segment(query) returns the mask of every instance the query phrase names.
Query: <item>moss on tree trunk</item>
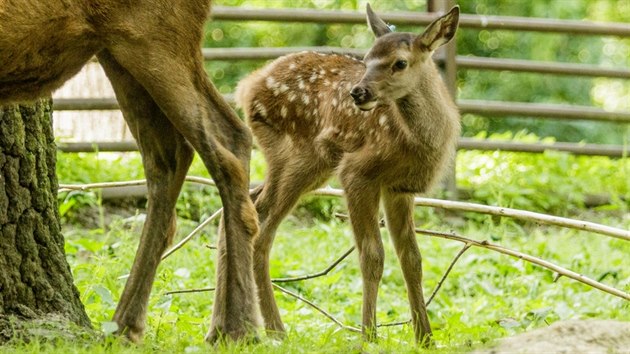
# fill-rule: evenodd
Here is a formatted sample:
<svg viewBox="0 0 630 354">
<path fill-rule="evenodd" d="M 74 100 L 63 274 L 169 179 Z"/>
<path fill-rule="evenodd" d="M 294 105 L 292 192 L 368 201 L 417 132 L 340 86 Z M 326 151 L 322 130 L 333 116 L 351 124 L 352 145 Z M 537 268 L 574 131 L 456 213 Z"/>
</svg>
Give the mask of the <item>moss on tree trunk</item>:
<svg viewBox="0 0 630 354">
<path fill-rule="evenodd" d="M 54 318 L 71 322 L 83 327 L 91 326 L 73 281 L 70 269 L 65 257 L 63 237 L 60 228 L 57 204 L 56 151 L 52 129 L 51 104 L 50 100 L 43 100 L 29 106 L 0 107 L 0 342 L 21 334 L 16 332 L 16 322 L 39 323 L 46 318 Z"/>
</svg>

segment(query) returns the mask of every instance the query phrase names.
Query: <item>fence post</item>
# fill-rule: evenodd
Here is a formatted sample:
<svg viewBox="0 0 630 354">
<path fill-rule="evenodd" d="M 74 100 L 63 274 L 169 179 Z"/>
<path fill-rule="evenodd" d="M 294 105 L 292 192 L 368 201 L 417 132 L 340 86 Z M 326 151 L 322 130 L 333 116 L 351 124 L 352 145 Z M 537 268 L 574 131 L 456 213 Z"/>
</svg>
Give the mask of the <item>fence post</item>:
<svg viewBox="0 0 630 354">
<path fill-rule="evenodd" d="M 448 90 L 454 101 L 457 97 L 457 75 L 456 52 L 456 40 L 452 40 L 451 42 L 443 46 L 437 50 L 435 55 L 440 59 L 442 75 Z M 447 193 L 447 198 L 455 200 L 458 199 L 458 195 L 456 181 L 456 170 L 455 159 L 447 176 L 445 181 L 445 185 Z M 427 8 L 428 12 L 437 12 L 446 13 L 455 4 L 455 0 L 427 0 Z"/>
</svg>

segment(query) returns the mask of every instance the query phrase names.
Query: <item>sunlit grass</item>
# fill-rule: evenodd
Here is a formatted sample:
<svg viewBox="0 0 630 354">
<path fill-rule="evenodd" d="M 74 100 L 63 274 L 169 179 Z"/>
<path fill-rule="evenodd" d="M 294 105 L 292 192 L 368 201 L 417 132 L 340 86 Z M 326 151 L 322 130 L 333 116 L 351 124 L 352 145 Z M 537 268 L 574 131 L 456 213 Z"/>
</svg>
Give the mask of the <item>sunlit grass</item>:
<svg viewBox="0 0 630 354">
<path fill-rule="evenodd" d="M 630 320 L 630 306 L 628 302 L 566 278 L 555 279 L 555 274 L 526 262 L 474 247 L 464 254 L 428 308 L 438 347 L 435 352 L 464 351 L 496 339 L 560 320 L 588 318 Z M 630 228 L 627 199 L 628 193 L 628 159 L 585 158 L 555 153 L 536 155 L 509 153 L 463 152 L 458 157 L 459 185 L 472 189 L 474 201 L 566 214 L 623 228 Z M 215 252 L 204 246 L 216 243 L 216 225 L 211 226 L 160 265 L 149 304 L 145 342 L 139 346 L 129 346 L 114 338 L 85 342 L 36 342 L 11 346 L 9 351 L 29 353 L 42 352 L 84 353 L 205 352 L 212 349 L 202 340 L 211 323 L 213 292 L 164 295 L 171 290 L 214 286 Z M 578 231 L 520 223 L 511 220 L 475 214 L 455 214 L 417 207 L 416 224 L 422 228 L 455 232 L 479 240 L 486 240 L 540 257 L 625 291 L 630 291 L 630 243 Z M 60 196 L 60 206 L 80 198 L 66 209 L 64 225 L 68 258 L 85 307 L 95 327 L 106 333 L 134 256 L 143 219 L 143 209 L 139 208 L 134 216 L 107 216 L 109 222 L 87 228 L 81 225 L 82 212 L 104 208 L 96 193 L 80 196 Z M 280 226 L 272 254 L 272 277 L 286 277 L 321 271 L 353 244 L 349 225 L 333 216 L 334 211 L 344 211 L 344 203 L 336 199 L 310 197 Z M 381 328 L 379 344 L 362 344 L 359 335 L 339 328 L 324 316 L 302 302 L 278 292 L 276 298 L 288 332 L 288 339 L 279 343 L 262 335 L 261 343 L 253 346 L 233 345 L 218 348 L 219 352 L 278 353 L 416 352 L 410 325 Z M 356 253 L 352 254 L 326 277 L 282 285 L 317 304 L 346 325 L 359 326 L 361 319 L 361 282 Z M 120 158 L 125 161 L 91 155 L 61 154 L 59 158 L 60 182 L 93 182 L 142 178 L 139 158 L 131 153 Z M 386 252 L 385 270 L 379 294 L 377 318 L 381 324 L 409 319 L 409 313 L 404 282 L 386 230 L 382 229 Z M 221 205 L 213 188 L 188 186 L 178 202 L 179 225 L 178 239 L 185 235 Z M 425 298 L 431 294 L 443 273 L 462 245 L 452 241 L 420 236 L 418 240 L 423 255 Z M 580 208 L 579 197 L 590 192 L 615 194 L 610 205 L 600 207 L 599 211 Z M 264 161 L 257 153 L 252 162 L 253 180 L 263 180 Z M 207 177 L 204 166 L 196 159 L 190 173 Z M 100 169 L 94 170 L 95 158 Z"/>
</svg>

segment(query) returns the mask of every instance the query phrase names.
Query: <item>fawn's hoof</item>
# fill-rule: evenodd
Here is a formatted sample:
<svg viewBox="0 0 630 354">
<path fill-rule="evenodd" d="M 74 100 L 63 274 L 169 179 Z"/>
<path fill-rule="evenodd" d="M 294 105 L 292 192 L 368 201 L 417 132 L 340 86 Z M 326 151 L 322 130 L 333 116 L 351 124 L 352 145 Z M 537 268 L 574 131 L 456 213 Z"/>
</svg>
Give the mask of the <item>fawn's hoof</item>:
<svg viewBox="0 0 630 354">
<path fill-rule="evenodd" d="M 209 332 L 205 337 L 205 341 L 211 344 L 217 344 L 226 343 L 229 341 L 242 343 L 249 344 L 256 344 L 260 342 L 260 338 L 255 330 L 236 329 L 228 330 L 224 330 L 214 327 Z"/>
<path fill-rule="evenodd" d="M 127 326 L 122 325 L 117 323 L 118 329 L 113 332 L 114 335 L 124 339 L 131 343 L 136 344 L 141 344 L 143 338 L 144 330 L 140 328 L 134 328 Z"/>
</svg>

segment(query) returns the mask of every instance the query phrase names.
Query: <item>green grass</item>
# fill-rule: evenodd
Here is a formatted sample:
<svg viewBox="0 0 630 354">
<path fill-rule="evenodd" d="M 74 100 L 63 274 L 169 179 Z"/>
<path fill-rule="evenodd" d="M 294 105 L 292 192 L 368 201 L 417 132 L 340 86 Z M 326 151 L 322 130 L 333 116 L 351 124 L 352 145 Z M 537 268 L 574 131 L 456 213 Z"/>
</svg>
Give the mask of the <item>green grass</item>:
<svg viewBox="0 0 630 354">
<path fill-rule="evenodd" d="M 554 281 L 555 274 L 526 262 L 486 250 L 472 248 L 464 254 L 429 307 L 429 314 L 440 353 L 465 351 L 493 340 L 560 320 L 594 318 L 630 321 L 630 303 L 564 277 Z M 628 229 L 630 225 L 628 212 L 630 163 L 627 159 L 589 158 L 557 153 L 539 155 L 468 151 L 459 153 L 457 162 L 459 185 L 471 189 L 473 201 L 566 215 Z M 202 341 L 210 324 L 213 296 L 211 292 L 165 295 L 170 290 L 208 287 L 214 284 L 215 252 L 204 246 L 216 243 L 216 225 L 212 225 L 160 266 L 149 304 L 145 342 L 139 346 L 130 346 L 110 337 L 101 341 L 17 343 L 9 348 L 14 352 L 113 353 L 172 352 L 185 353 L 207 352 L 212 348 Z M 132 262 L 142 224 L 142 217 L 107 216 L 97 193 L 60 195 L 60 207 L 63 211 L 67 254 L 82 300 L 95 327 L 104 333 L 111 330 L 111 319 Z M 544 226 L 470 213 L 453 214 L 426 208 L 417 208 L 416 225 L 422 228 L 455 232 L 479 240 L 485 240 L 540 257 L 630 293 L 630 243 L 584 232 Z M 417 352 L 410 325 L 380 328 L 378 344 L 362 344 L 359 335 L 339 328 L 324 316 L 300 301 L 276 291 L 276 298 L 288 332 L 288 339 L 278 342 L 265 337 L 259 345 L 234 345 L 218 348 L 219 352 L 278 353 Z M 353 244 L 349 225 L 333 217 L 334 211 L 344 211 L 343 202 L 336 199 L 308 197 L 280 227 L 272 253 L 272 277 L 286 277 L 321 271 Z M 347 325 L 358 326 L 361 320 L 361 282 L 356 253 L 352 254 L 326 277 L 282 285 L 309 299 Z M 59 178 L 62 183 L 108 181 L 142 178 L 139 157 L 135 154 L 59 154 Z M 386 230 L 382 229 L 387 259 L 379 294 L 377 318 L 381 324 L 409 318 L 404 282 Z M 189 233 L 200 221 L 221 206 L 213 189 L 187 186 L 178 203 L 178 239 Z M 418 240 L 423 255 L 425 297 L 429 296 L 462 244 L 419 235 Z M 613 195 L 611 203 L 594 209 L 583 209 L 581 203 L 583 196 L 590 193 Z M 254 154 L 252 180 L 262 180 L 264 165 L 259 154 Z M 81 223 L 87 209 L 101 216 L 96 226 L 86 229 Z M 203 167 L 196 159 L 191 174 L 208 177 Z"/>
</svg>

